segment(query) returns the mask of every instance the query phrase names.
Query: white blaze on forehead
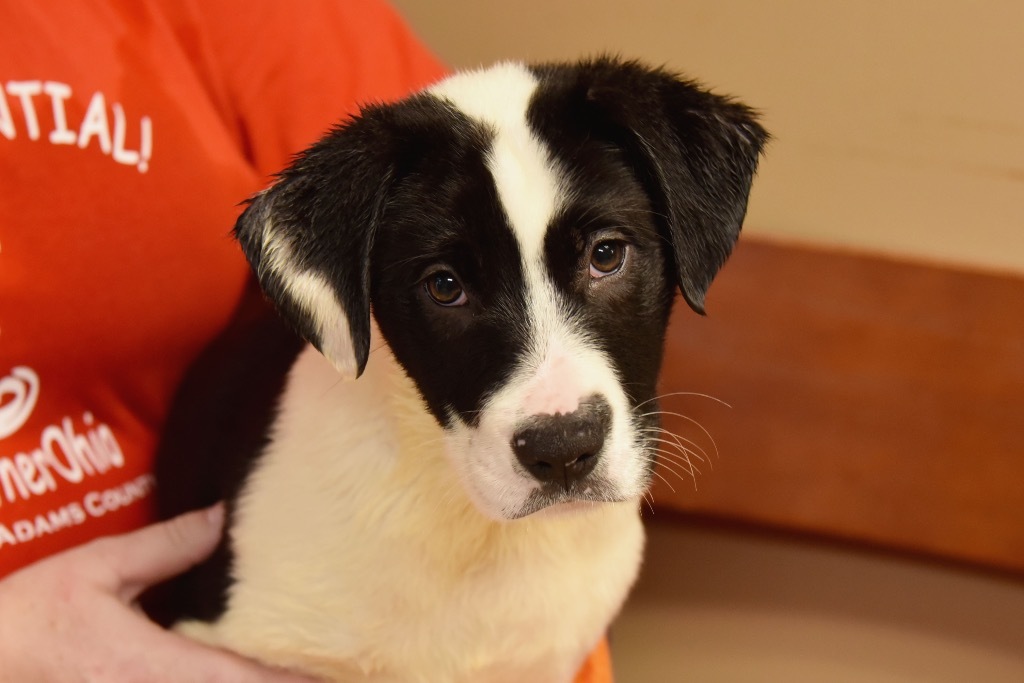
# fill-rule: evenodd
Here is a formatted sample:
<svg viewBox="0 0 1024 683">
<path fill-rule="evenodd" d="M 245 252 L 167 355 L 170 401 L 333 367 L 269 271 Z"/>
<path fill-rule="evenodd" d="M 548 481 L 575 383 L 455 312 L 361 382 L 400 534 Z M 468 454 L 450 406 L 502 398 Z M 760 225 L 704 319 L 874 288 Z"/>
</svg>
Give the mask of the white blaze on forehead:
<svg viewBox="0 0 1024 683">
<path fill-rule="evenodd" d="M 556 164 L 543 145 L 531 131 L 527 121 L 528 106 L 538 84 L 536 77 L 521 64 L 504 63 L 488 69 L 458 73 L 430 88 L 429 93 L 447 100 L 467 116 L 486 125 L 495 134 L 487 161 L 502 205 L 520 245 L 527 266 L 540 263 L 545 232 L 559 204 L 561 182 Z"/>
<path fill-rule="evenodd" d="M 527 362 L 539 376 L 528 402 L 542 412 L 571 412 L 580 397 L 572 394 L 575 384 L 560 381 L 567 366 L 548 356 L 558 337 L 563 336 L 566 320 L 559 304 L 560 296 L 553 286 L 544 266 L 544 239 L 549 225 L 564 198 L 562 174 L 548 150 L 529 127 L 527 116 L 531 100 L 538 87 L 538 79 L 522 64 L 504 63 L 487 69 L 456 74 L 430 89 L 430 93 L 448 101 L 468 117 L 485 125 L 493 134 L 487 160 L 498 196 L 522 255 L 529 312 L 526 324 L 530 327 L 531 360 Z"/>
</svg>

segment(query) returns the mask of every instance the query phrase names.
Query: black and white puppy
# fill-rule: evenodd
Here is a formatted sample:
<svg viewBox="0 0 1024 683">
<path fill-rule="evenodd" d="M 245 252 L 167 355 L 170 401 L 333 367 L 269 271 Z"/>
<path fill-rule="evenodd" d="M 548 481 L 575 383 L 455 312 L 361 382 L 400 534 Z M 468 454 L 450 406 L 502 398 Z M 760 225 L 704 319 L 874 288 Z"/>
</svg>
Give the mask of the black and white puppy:
<svg viewBox="0 0 1024 683">
<path fill-rule="evenodd" d="M 644 540 L 637 506 L 651 479 L 658 428 L 655 393 L 666 325 L 677 286 L 691 308 L 701 313 L 707 288 L 737 240 L 759 154 L 767 136 L 748 108 L 658 70 L 611 58 L 575 64 L 529 67 L 513 63 L 457 74 L 397 104 L 368 107 L 299 156 L 271 188 L 252 199 L 235 232 L 269 299 L 310 344 L 290 368 L 265 447 L 236 472 L 227 539 L 216 559 L 217 609 L 197 611 L 177 627 L 193 637 L 274 663 L 342 681 L 458 683 L 567 683 L 606 630 L 637 574 Z"/>
</svg>

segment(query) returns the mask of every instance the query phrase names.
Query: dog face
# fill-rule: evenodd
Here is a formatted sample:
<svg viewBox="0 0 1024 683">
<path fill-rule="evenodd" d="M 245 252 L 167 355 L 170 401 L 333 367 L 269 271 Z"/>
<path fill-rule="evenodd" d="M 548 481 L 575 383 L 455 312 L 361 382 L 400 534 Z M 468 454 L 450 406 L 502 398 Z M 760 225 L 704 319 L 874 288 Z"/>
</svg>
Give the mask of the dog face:
<svg viewBox="0 0 1024 683">
<path fill-rule="evenodd" d="M 302 154 L 273 187 L 256 197 L 239 220 L 236 233 L 263 286 L 283 314 L 347 377 L 359 376 L 368 359 L 371 309 L 383 336 L 447 435 L 449 455 L 470 497 L 486 515 L 511 520 L 556 504 L 584 501 L 621 501 L 639 497 L 648 485 L 655 458 L 649 444 L 656 430 L 655 388 L 665 329 L 677 285 L 692 308 L 702 312 L 705 292 L 738 236 L 756 163 L 766 135 L 749 110 L 663 72 L 603 58 L 587 63 L 529 68 L 514 63 L 456 75 L 398 104 L 369 107 Z"/>
</svg>

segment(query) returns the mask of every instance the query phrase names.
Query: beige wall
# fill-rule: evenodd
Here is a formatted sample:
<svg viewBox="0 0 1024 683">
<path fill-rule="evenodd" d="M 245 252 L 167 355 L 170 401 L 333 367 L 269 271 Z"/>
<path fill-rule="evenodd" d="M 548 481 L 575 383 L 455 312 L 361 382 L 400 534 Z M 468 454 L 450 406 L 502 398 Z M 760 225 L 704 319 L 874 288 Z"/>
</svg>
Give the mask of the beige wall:
<svg viewBox="0 0 1024 683">
<path fill-rule="evenodd" d="M 393 0 L 422 35 L 452 66 L 465 67 L 511 57 L 532 60 L 568 58 L 608 51 L 669 65 L 763 110 L 765 123 L 775 136 L 755 187 L 746 228 L 751 233 L 1024 273 L 1024 3 L 1020 0 L 959 1 L 951 0 L 863 0 L 848 2 L 817 0 L 517 0 Z"/>
</svg>

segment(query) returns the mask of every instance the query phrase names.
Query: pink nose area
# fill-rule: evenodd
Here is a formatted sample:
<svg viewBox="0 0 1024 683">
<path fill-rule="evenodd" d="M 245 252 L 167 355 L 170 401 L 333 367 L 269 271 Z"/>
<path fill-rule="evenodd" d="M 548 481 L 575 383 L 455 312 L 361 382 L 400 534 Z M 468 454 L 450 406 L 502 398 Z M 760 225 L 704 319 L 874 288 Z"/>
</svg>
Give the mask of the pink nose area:
<svg viewBox="0 0 1024 683">
<path fill-rule="evenodd" d="M 522 412 L 529 415 L 548 415 L 567 414 L 575 412 L 580 406 L 580 391 L 578 383 L 578 372 L 566 356 L 559 354 L 548 358 L 539 368 L 523 398 Z"/>
</svg>

